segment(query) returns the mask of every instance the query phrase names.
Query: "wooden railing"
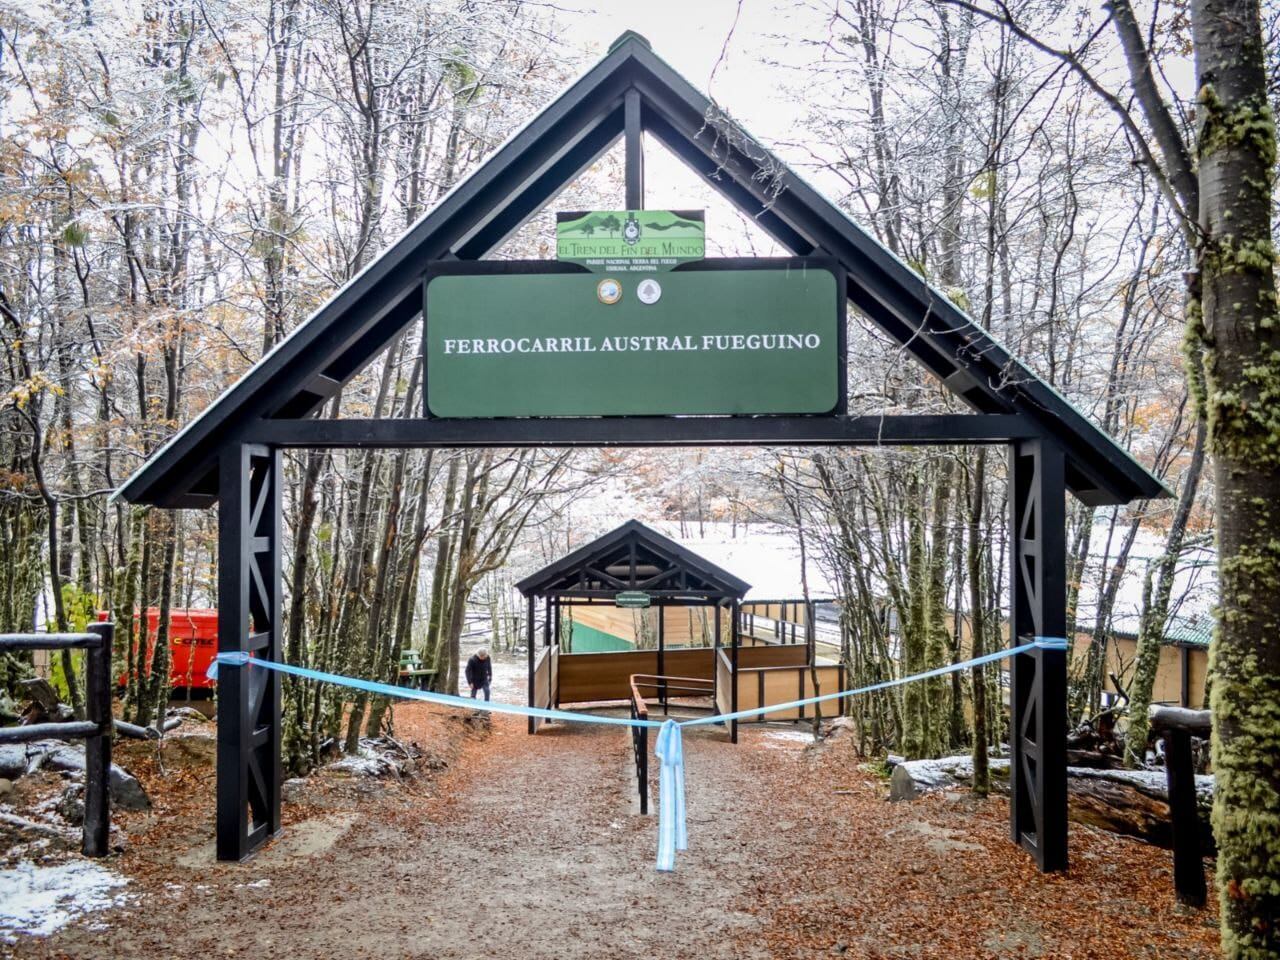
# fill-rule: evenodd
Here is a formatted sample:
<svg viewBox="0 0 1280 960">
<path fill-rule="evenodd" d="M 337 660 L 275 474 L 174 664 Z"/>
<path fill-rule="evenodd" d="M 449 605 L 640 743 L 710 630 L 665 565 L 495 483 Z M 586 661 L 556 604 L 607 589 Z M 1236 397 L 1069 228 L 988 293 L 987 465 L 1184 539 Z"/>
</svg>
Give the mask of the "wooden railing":
<svg viewBox="0 0 1280 960">
<path fill-rule="evenodd" d="M 633 674 L 629 679 L 634 696 L 637 689 L 654 691 L 663 708 L 664 715 L 669 714 L 669 700 L 670 696 L 699 698 L 714 696 L 714 680 L 703 678 L 642 674 Z"/>
<path fill-rule="evenodd" d="M 114 629 L 113 623 L 92 623 L 85 633 L 0 634 L 0 650 L 55 650 L 84 649 L 86 653 L 86 720 L 61 723 L 42 723 L 0 728 L 0 744 L 28 742 L 43 739 L 84 739 L 86 743 L 85 809 L 83 825 L 82 851 L 86 856 L 103 857 L 108 853 L 110 825 L 109 775 L 110 771 L 113 727 L 111 703 L 111 663 Z"/>
<path fill-rule="evenodd" d="M 669 696 L 709 698 L 714 695 L 714 681 L 698 678 L 641 674 L 635 674 L 630 677 L 630 711 L 632 720 L 649 720 L 648 702 L 641 690 L 654 691 L 662 704 L 664 715 L 669 713 Z M 648 739 L 649 727 L 637 725 L 631 728 L 641 815 L 647 814 L 649 795 L 648 762 Z"/>
<path fill-rule="evenodd" d="M 635 768 L 639 793 L 640 811 L 641 815 L 647 815 L 649 795 L 648 764 L 648 737 L 649 727 L 636 724 L 631 727 Z M 631 719 L 645 721 L 649 720 L 647 705 L 633 678 L 630 703 Z"/>
</svg>

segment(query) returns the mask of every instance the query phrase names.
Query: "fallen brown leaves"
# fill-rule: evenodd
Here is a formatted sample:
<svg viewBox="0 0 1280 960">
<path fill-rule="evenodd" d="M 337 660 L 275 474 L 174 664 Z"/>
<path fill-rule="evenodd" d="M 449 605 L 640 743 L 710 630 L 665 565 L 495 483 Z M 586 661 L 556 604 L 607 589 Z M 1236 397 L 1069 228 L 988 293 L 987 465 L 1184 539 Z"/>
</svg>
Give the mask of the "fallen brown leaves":
<svg viewBox="0 0 1280 960">
<path fill-rule="evenodd" d="M 754 751 L 750 758 L 763 794 L 774 797 L 774 818 L 797 825 L 787 832 L 802 837 L 790 859 L 783 858 L 757 882 L 755 902 L 736 906 L 760 916 L 769 953 L 779 957 L 916 957 L 920 958 L 1041 957 L 1105 960 L 1128 958 L 1208 958 L 1217 956 L 1216 917 L 1212 911 L 1187 911 L 1174 905 L 1170 853 L 1087 827 L 1071 825 L 1069 872 L 1045 877 L 1009 839 L 1007 801 L 995 798 L 980 800 L 967 793 L 936 794 L 908 803 L 888 803 L 881 784 L 843 744 L 820 751 Z M 753 839 L 767 845 L 775 832 L 768 830 Z M 744 818 L 743 830 L 751 830 L 756 821 Z"/>
<path fill-rule="evenodd" d="M 955 793 L 890 805 L 882 782 L 862 768 L 843 743 L 815 752 L 757 729 L 745 730 L 738 747 L 708 728 L 686 737 L 691 845 L 674 875 L 656 875 L 651 867 L 656 819 L 636 817 L 627 733 L 552 725 L 529 739 L 522 721 L 498 717 L 487 727 L 447 710 L 416 704 L 397 709 L 395 737 L 420 747 L 436 768 L 404 782 L 319 774 L 283 810 L 288 830 L 246 865 L 213 863 L 213 742 L 209 735 L 171 739 L 158 758 L 151 744 L 122 744 L 119 758 L 137 774 L 153 797 L 153 811 L 118 817 L 131 842 L 114 864 L 135 881 L 139 907 L 111 914 L 105 931 L 78 928 L 23 947 L 25 956 L 106 956 L 128 943 L 138 956 L 285 954 L 298 957 L 441 957 L 620 958 L 1000 958 L 1209 958 L 1217 955 L 1213 912 L 1185 913 L 1174 906 L 1169 852 L 1073 824 L 1069 873 L 1044 877 L 1008 838 L 1007 803 Z M 457 927 L 482 901 L 494 936 L 481 947 Z"/>
</svg>

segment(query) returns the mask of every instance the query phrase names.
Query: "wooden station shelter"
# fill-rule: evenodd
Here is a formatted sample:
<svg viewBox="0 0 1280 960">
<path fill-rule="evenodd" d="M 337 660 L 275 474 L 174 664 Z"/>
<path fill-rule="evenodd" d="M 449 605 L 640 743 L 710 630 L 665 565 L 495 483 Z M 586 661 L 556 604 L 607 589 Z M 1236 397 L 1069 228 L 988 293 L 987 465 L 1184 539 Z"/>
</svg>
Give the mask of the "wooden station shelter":
<svg viewBox="0 0 1280 960">
<path fill-rule="evenodd" d="M 786 601 L 790 620 L 783 619 L 782 603 L 743 603 L 751 585 L 634 519 L 561 558 L 516 584 L 528 602 L 529 704 L 542 708 L 630 700 L 637 677 L 659 701 L 706 697 L 716 713 L 725 714 L 836 692 L 844 688 L 843 666 L 817 656 L 811 601 Z M 561 652 L 563 620 L 574 613 L 619 612 L 619 597 L 642 595 L 656 627 L 651 648 L 616 651 L 575 653 Z M 711 611 L 711 645 L 690 636 L 680 615 L 693 607 Z M 768 712 L 761 720 L 805 720 L 804 707 Z M 773 631 L 754 630 L 757 615 L 775 626 Z M 775 629 L 779 624 L 802 625 L 803 632 Z M 668 623 L 677 627 L 674 645 L 668 642 Z M 730 737 L 737 742 L 737 720 L 730 722 Z M 534 733 L 541 723 L 530 717 L 529 732 Z M 536 643 L 539 622 L 542 644 Z"/>
<path fill-rule="evenodd" d="M 1064 637 L 1066 625 L 1065 494 L 1096 504 L 1122 504 L 1167 493 L 1157 479 L 937 289 L 759 143 L 651 50 L 645 38 L 626 32 L 604 57 L 462 180 L 413 226 L 156 452 L 117 492 L 129 502 L 165 507 L 218 509 L 218 648 L 283 660 L 282 450 L 312 448 L 698 446 L 1000 445 L 1008 449 L 1011 637 Z M 775 332 L 823 322 L 828 335 L 804 334 L 823 349 L 753 359 L 751 352 L 688 352 L 680 362 L 716 364 L 717 374 L 664 383 L 664 368 L 594 368 L 608 388 L 582 392 L 584 380 L 555 375 L 546 358 L 450 357 L 435 338 L 449 314 L 479 329 L 495 322 L 523 323 L 532 286 L 561 293 L 579 308 L 545 313 L 557 322 L 578 323 L 577 335 L 636 316 L 638 291 L 625 276 L 607 291 L 584 265 L 570 262 L 484 260 L 620 139 L 625 146 L 625 210 L 644 211 L 644 138 L 655 138 L 793 255 L 782 258 L 691 261 L 660 275 L 665 294 L 642 314 L 646 323 L 732 325 L 737 310 L 763 312 Z M 1011 835 L 1045 871 L 1067 867 L 1066 653 L 1037 647 L 1011 663 Z M 223 668 L 218 686 L 217 857 L 244 859 L 280 829 L 281 690 L 278 672 L 231 665 Z M 940 415 L 849 415 L 845 367 L 847 310 L 856 310 L 902 348 L 902 355 L 959 398 L 969 412 Z M 423 324 L 424 370 L 417 415 L 379 419 L 321 417 L 323 405 L 411 325 Z M 524 410 L 507 377 L 477 365 L 442 392 L 439 371 L 460 370 L 454 363 L 505 363 L 512 376 L 526 374 L 543 407 Z M 819 406 L 809 378 L 783 378 L 788 363 L 818 360 L 830 392 Z M 485 401 L 481 388 L 513 405 L 501 412 L 459 415 L 451 400 Z M 703 592 L 711 604 L 733 604 L 737 587 L 706 579 Z M 816 314 L 788 291 L 830 294 L 830 313 Z M 708 400 L 673 411 L 673 389 L 697 389 Z M 469 313 L 444 296 L 450 285 L 476 302 Z M 557 355 L 555 363 L 586 363 L 599 354 Z M 741 291 L 766 287 L 779 296 L 746 298 Z M 740 361 L 767 365 L 748 374 L 732 366 Z M 503 298 L 517 310 L 492 309 Z"/>
</svg>

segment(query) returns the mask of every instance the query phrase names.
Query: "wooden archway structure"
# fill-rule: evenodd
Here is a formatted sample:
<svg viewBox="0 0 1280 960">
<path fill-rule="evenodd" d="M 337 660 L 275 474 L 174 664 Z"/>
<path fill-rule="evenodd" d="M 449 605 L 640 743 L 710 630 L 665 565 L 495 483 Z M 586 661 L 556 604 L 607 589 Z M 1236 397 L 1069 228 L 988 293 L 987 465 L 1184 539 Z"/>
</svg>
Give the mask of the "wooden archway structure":
<svg viewBox="0 0 1280 960">
<path fill-rule="evenodd" d="M 457 186 L 404 235 L 151 457 L 117 492 L 126 500 L 166 507 L 218 507 L 219 650 L 282 658 L 281 451 L 286 448 L 523 447 L 774 445 L 1003 445 L 1009 450 L 1011 637 L 1064 637 L 1066 626 L 1065 494 L 1092 504 L 1120 504 L 1167 493 L 1160 482 L 955 305 L 746 133 L 650 49 L 643 37 L 627 32 L 598 63 Z M 378 420 L 316 418 L 320 407 L 422 313 L 422 282 L 431 263 L 482 259 L 621 137 L 625 143 L 626 208 L 644 209 L 643 136 L 657 139 L 798 258 L 822 257 L 838 265 L 846 299 L 974 411 L 969 414 L 918 416 L 848 416 L 841 411 L 814 416 L 582 417 L 451 420 L 427 416 Z M 218 686 L 217 857 L 235 861 L 247 856 L 280 829 L 281 684 L 276 672 L 227 667 Z M 1012 662 L 1011 833 L 1045 871 L 1066 869 L 1066 654 L 1037 648 Z M 775 266 L 803 266 L 809 261 L 780 259 Z"/>
</svg>

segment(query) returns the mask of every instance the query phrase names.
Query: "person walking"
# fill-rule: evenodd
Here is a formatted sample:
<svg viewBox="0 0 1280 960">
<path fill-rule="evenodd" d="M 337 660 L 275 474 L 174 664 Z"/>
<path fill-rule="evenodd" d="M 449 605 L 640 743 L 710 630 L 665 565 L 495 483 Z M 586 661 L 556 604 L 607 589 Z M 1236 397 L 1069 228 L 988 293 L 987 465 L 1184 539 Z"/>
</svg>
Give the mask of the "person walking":
<svg viewBox="0 0 1280 960">
<path fill-rule="evenodd" d="M 492 678 L 492 663 L 486 649 L 481 649 L 471 656 L 468 660 L 465 667 L 465 677 L 471 691 L 471 698 L 476 698 L 479 690 L 483 690 L 485 701 L 489 701 Z"/>
</svg>

